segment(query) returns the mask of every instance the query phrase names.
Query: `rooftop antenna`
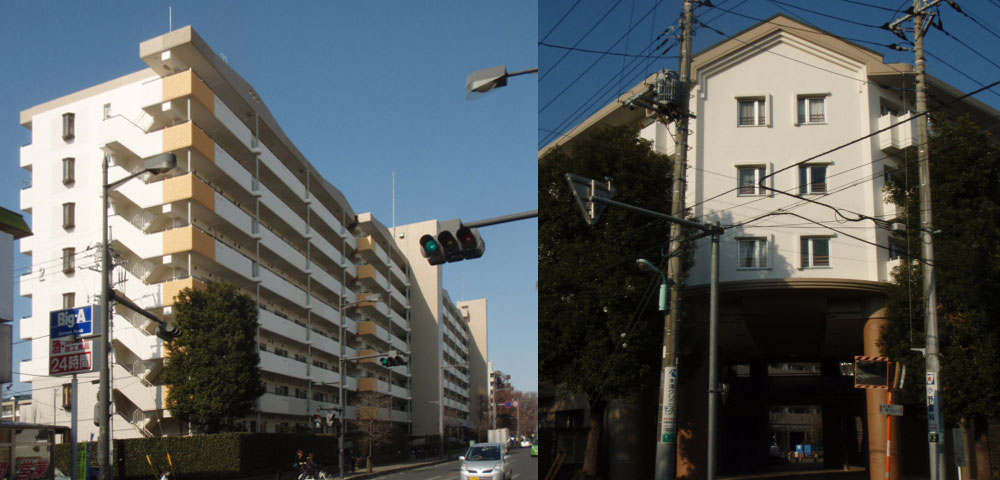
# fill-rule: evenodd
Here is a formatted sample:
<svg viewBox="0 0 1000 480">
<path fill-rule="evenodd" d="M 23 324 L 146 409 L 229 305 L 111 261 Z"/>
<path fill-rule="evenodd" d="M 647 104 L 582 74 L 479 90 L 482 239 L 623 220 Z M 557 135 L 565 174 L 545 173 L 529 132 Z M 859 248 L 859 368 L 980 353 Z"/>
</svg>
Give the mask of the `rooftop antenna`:
<svg viewBox="0 0 1000 480">
<path fill-rule="evenodd" d="M 395 172 L 393 169 L 392 174 L 392 226 L 393 234 L 395 234 L 396 218 L 396 212 L 395 207 L 396 207 L 395 184 L 396 175 L 395 177 Z"/>
<path fill-rule="evenodd" d="M 170 6 L 168 6 L 169 18 L 169 30 L 167 30 L 172 32 L 173 28 L 172 27 L 172 5 Z"/>
</svg>

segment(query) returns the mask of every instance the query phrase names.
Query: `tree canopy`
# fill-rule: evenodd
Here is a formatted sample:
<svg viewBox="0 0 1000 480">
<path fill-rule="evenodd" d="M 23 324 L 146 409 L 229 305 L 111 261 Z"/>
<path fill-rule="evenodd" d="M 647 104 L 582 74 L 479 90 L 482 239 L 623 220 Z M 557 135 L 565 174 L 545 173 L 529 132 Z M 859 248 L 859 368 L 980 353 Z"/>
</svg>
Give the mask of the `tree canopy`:
<svg viewBox="0 0 1000 480">
<path fill-rule="evenodd" d="M 661 278 L 637 269 L 635 261 L 643 256 L 664 269 L 669 229 L 668 223 L 621 209 L 607 208 L 595 226 L 585 224 L 564 177 L 567 172 L 595 179 L 611 178 L 617 191 L 615 200 L 660 212 L 670 212 L 670 162 L 667 156 L 654 153 L 649 142 L 638 137 L 638 129 L 632 125 L 598 129 L 588 138 L 575 143 L 571 150 L 561 147 L 549 152 L 540 160 L 539 177 L 539 330 L 539 369 L 543 380 L 569 391 L 586 393 L 592 401 L 633 397 L 641 393 L 641 386 L 655 385 L 659 378 L 659 354 L 662 337 L 662 314 L 656 310 L 656 294 Z"/>
<path fill-rule="evenodd" d="M 934 269 L 938 308 L 939 344 L 941 363 L 941 391 L 946 422 L 955 427 L 960 419 L 994 418 L 1000 415 L 1000 331 L 995 324 L 1000 312 L 1000 255 L 996 248 L 1000 243 L 1000 150 L 994 137 L 965 117 L 954 119 L 937 115 L 930 140 L 930 183 L 932 194 Z M 908 382 L 904 401 L 923 403 L 924 358 L 909 348 L 924 348 L 924 305 L 921 280 L 922 260 L 897 269 L 887 290 L 889 327 L 881 338 L 888 355 L 907 363 L 907 378 L 919 380 Z M 901 210 L 908 225 L 907 241 L 910 258 L 919 259 L 921 247 L 916 153 L 912 152 L 887 184 L 886 190 Z"/>
<path fill-rule="evenodd" d="M 170 387 L 166 405 L 172 414 L 199 427 L 207 434 L 231 428 L 235 421 L 253 412 L 254 400 L 264 393 L 259 370 L 259 355 L 256 349 L 257 314 L 255 302 L 234 285 L 226 283 L 212 283 L 203 289 L 184 289 L 178 295 L 175 305 L 177 326 L 184 334 L 171 342 L 163 375 L 164 383 Z"/>
</svg>

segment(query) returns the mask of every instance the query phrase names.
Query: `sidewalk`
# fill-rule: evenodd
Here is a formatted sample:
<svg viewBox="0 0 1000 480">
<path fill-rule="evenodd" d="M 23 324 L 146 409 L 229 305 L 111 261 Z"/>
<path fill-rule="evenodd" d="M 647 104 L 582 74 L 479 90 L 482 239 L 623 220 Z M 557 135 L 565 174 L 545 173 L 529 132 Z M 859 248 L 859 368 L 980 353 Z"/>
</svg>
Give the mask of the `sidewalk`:
<svg viewBox="0 0 1000 480">
<path fill-rule="evenodd" d="M 426 458 L 384 465 L 376 465 L 370 473 L 362 469 L 348 474 L 343 478 L 351 480 L 360 480 L 374 478 L 387 474 L 405 471 L 452 461 L 457 459 L 457 455 L 451 455 L 447 459 L 433 458 Z M 241 480 L 276 480 L 277 475 L 273 473 L 241 478 Z M 293 480 L 298 476 L 290 471 L 282 473 L 281 480 Z"/>
</svg>

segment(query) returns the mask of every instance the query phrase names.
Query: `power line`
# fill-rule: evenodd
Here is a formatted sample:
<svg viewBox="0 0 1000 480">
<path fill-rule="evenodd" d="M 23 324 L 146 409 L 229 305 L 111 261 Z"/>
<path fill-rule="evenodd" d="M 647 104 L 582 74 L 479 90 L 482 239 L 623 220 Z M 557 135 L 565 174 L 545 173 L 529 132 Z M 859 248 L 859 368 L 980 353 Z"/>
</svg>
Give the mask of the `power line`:
<svg viewBox="0 0 1000 480">
<path fill-rule="evenodd" d="M 859 22 L 854 20 L 838 17 L 821 12 L 809 9 L 777 0 L 768 0 L 772 3 L 780 6 L 784 6 L 804 11 L 832 19 L 856 25 L 870 28 L 881 29 L 881 26 Z"/>
<path fill-rule="evenodd" d="M 574 48 L 578 46 L 600 23 L 604 21 L 611 12 L 615 10 L 622 0 L 618 0 L 615 4 L 611 6 L 605 14 L 593 24 L 573 46 Z M 556 68 L 569 53 L 568 50 L 564 55 L 559 58 L 555 63 L 543 71 L 539 78 L 539 83 L 552 71 Z"/>
<path fill-rule="evenodd" d="M 650 55 L 634 54 L 619 52 L 603 51 L 579 48 L 570 47 L 552 44 L 541 41 L 539 41 L 538 44 L 545 47 L 568 50 L 576 51 L 580 52 L 614 56 L 618 56 L 638 58 L 657 59 L 669 59 L 680 58 L 676 55 L 669 56 L 659 55 Z"/>
<path fill-rule="evenodd" d="M 577 0 L 563 15 L 541 40 L 544 41 L 550 36 L 567 17 L 579 4 L 583 0 Z"/>
</svg>

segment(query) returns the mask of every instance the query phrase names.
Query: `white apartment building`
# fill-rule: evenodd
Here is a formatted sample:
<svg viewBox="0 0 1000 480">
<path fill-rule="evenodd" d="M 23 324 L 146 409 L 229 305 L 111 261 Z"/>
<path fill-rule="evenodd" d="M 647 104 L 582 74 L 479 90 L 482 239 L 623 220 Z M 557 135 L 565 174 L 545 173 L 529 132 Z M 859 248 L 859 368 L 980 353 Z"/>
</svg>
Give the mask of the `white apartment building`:
<svg viewBox="0 0 1000 480">
<path fill-rule="evenodd" d="M 437 219 L 395 227 L 393 238 L 405 257 L 411 260 L 411 282 L 412 368 L 420 372 L 441 372 L 440 376 L 422 374 L 420 381 L 413 384 L 413 435 L 432 435 L 447 429 L 446 435 L 453 438 L 464 434 L 464 429 L 473 428 L 479 412 L 479 395 L 486 392 L 486 361 L 488 354 L 486 339 L 487 318 L 486 299 L 455 303 L 443 286 L 442 266 L 431 266 L 421 254 L 419 239 L 424 234 L 437 235 L 440 225 Z"/>
<path fill-rule="evenodd" d="M 21 381 L 31 383 L 39 423 L 68 424 L 69 412 L 60 406 L 46 407 L 69 377 L 48 377 L 49 311 L 98 303 L 101 200 L 101 161 L 108 161 L 111 183 L 139 169 L 143 158 L 165 152 L 177 154 L 178 167 L 162 176 L 134 179 L 109 193 L 109 226 L 116 267 L 112 275 L 115 290 L 169 322 L 176 292 L 215 281 L 233 282 L 259 303 L 258 348 L 266 392 L 258 401 L 256 414 L 245 420 L 245 430 L 271 432 L 307 428 L 313 414 L 337 407 L 340 387 L 346 388 L 346 418 L 358 418 L 357 393 L 375 390 L 391 396 L 391 408 L 378 414 L 409 431 L 411 416 L 411 368 L 407 365 L 384 369 L 377 361 L 348 362 L 345 373 L 338 371 L 339 360 L 392 349 L 409 353 L 409 265 L 384 226 L 369 214 L 357 214 L 342 193 L 327 181 L 292 143 L 251 86 L 225 63 L 190 26 L 141 43 L 140 55 L 148 68 L 22 111 L 21 124 L 32 131 L 32 143 L 21 148 L 20 165 L 32 174 L 32 186 L 21 191 L 21 208 L 32 215 L 35 235 L 21 241 L 21 252 L 32 257 L 32 270 L 20 280 L 21 295 L 32 299 L 32 315 L 21 319 L 21 339 L 31 340 L 32 358 L 20 364 Z M 153 334 L 156 325 L 119 305 L 113 317 L 113 437 L 185 434 L 189 428 L 164 409 L 166 390 L 160 381 L 165 345 Z M 80 377 L 80 439 L 96 432 L 92 419 L 97 391 L 97 372 Z"/>
<path fill-rule="evenodd" d="M 886 177 L 895 173 L 905 155 L 916 156 L 916 123 L 910 120 L 915 104 L 913 65 L 885 63 L 883 55 L 779 14 L 693 56 L 690 110 L 691 114 L 685 202 L 695 220 L 729 226 L 720 240 L 719 362 L 722 369 L 748 365 L 749 380 L 732 380 L 733 384 L 750 381 L 758 393 L 768 381 L 773 395 L 781 389 L 783 380 L 768 380 L 767 362 L 814 362 L 816 375 L 830 378 L 826 385 L 843 385 L 839 362 L 851 362 L 854 355 L 879 355 L 878 334 L 886 323 L 883 285 L 906 255 L 905 242 L 871 220 L 849 221 L 861 217 L 891 222 L 899 213 L 883 191 Z M 878 404 L 886 402 L 884 389 L 852 392 L 849 386 L 828 396 L 801 400 L 822 406 L 827 446 L 841 443 L 839 423 L 867 417 L 871 473 L 885 472 L 885 415 L 878 414 Z M 623 104 L 656 82 L 655 74 L 540 151 L 540 157 L 559 144 L 568 148 L 602 125 L 636 123 L 656 151 L 677 158 L 676 123 L 664 123 L 642 108 L 630 109 Z M 694 264 L 684 290 L 683 307 L 697 326 L 700 339 L 680 338 L 681 351 L 695 344 L 700 351 L 707 350 L 708 286 L 710 279 L 710 240 L 698 240 Z M 703 475 L 707 409 L 702 395 L 680 399 L 679 416 L 693 421 L 680 435 L 678 474 Z M 955 102 L 962 92 L 929 76 L 930 106 L 950 103 L 949 110 L 967 112 L 980 123 L 1000 115 L 998 111 L 970 97 Z M 767 429 L 747 429 L 735 415 L 729 423 L 723 410 L 722 429 L 733 435 L 766 435 Z M 681 391 L 707 391 L 707 361 L 702 361 L 689 385 L 682 379 Z M 622 440 L 611 447 L 625 474 L 634 445 Z M 751 448 L 722 440 L 723 462 L 738 458 Z M 767 422 L 767 404 L 750 406 L 744 417 Z M 827 462 L 836 466 L 841 453 L 827 448 Z M 768 445 L 765 437 L 744 444 Z M 627 190 L 630 185 L 618 184 L 617 191 Z"/>
</svg>

